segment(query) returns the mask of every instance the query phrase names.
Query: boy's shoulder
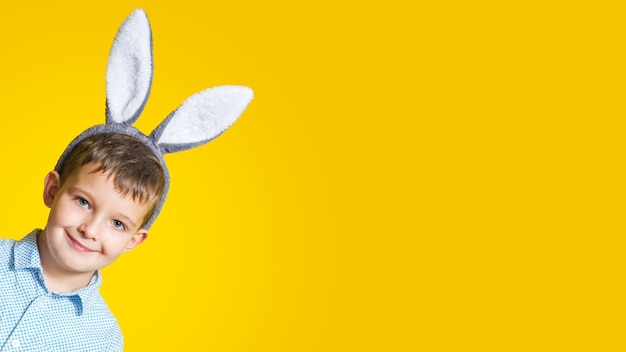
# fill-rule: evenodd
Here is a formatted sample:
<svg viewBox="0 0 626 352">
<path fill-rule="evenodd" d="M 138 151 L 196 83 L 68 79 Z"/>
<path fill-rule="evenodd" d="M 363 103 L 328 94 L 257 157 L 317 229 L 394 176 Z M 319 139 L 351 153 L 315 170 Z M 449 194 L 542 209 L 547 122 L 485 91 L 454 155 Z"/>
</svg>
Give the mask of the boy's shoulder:
<svg viewBox="0 0 626 352">
<path fill-rule="evenodd" d="M 36 261 L 40 260 L 37 247 L 37 235 L 40 231 L 39 229 L 35 229 L 19 240 L 12 239 L 0 238 L 0 268 L 6 270 L 9 265 L 12 269 L 13 267 L 12 263 L 30 261 L 36 257 Z"/>
<path fill-rule="evenodd" d="M 10 239 L 0 239 L 0 266 L 4 266 L 6 263 L 10 262 L 13 257 L 13 252 L 15 244 L 19 241 L 11 239 Z"/>
<path fill-rule="evenodd" d="M 12 239 L 0 238 L 0 250 L 11 249 L 12 249 L 15 243 L 17 243 L 17 240 Z"/>
</svg>

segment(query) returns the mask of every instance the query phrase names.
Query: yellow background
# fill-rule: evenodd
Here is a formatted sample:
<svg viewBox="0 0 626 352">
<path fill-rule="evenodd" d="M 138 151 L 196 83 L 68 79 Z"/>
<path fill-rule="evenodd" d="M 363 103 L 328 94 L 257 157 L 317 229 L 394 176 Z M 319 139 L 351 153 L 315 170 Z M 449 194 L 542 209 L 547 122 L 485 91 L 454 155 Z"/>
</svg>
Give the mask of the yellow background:
<svg viewBox="0 0 626 352">
<path fill-rule="evenodd" d="M 155 73 L 151 98 L 136 126 L 147 133 L 191 93 L 224 83 L 252 86 L 256 98 L 229 132 L 202 148 L 166 156 L 173 180 L 169 199 L 147 242 L 105 270 L 103 294 L 122 326 L 128 351 L 431 351 L 624 350 L 624 213 L 625 11 L 612 2 L 364 1 L 152 1 L 52 2 L 34 1 L 4 3 L 0 12 L 0 124 L 3 165 L 0 180 L 4 226 L 1 236 L 17 239 L 44 223 L 48 212 L 41 201 L 42 181 L 68 142 L 81 131 L 104 120 L 104 73 L 108 52 L 116 30 L 133 8 L 144 7 L 151 21 L 154 37 Z"/>
</svg>

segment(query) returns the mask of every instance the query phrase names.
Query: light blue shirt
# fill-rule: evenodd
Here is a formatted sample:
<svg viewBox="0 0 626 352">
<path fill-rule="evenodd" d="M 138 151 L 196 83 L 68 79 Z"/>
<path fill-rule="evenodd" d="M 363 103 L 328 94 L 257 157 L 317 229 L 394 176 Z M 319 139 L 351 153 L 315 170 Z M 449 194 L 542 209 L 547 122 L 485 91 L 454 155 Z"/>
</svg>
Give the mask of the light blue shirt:
<svg viewBox="0 0 626 352">
<path fill-rule="evenodd" d="M 20 241 L 8 240 L 0 240 L 0 351 L 123 351 L 123 338 L 118 324 L 99 292 L 102 279 L 99 271 L 95 273 L 89 285 L 69 293 L 55 293 L 48 291 L 44 281 L 36 238 L 40 230 L 35 230 Z"/>
</svg>

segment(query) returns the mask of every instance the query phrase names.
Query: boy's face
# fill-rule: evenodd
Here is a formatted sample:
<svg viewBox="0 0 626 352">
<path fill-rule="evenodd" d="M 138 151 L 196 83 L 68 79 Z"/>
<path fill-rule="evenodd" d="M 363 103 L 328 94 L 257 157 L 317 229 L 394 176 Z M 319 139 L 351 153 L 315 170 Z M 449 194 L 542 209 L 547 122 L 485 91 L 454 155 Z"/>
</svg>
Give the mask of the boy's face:
<svg viewBox="0 0 626 352">
<path fill-rule="evenodd" d="M 140 227 L 148 210 L 148 204 L 141 204 L 121 195 L 115 188 L 112 178 L 101 172 L 92 172 L 99 166 L 95 164 L 86 164 L 71 176 L 60 187 L 60 177 L 58 173 L 52 172 L 46 176 L 44 191 L 44 203 L 51 209 L 46 227 L 42 234 L 46 238 L 41 242 L 40 255 L 45 269 L 61 274 L 82 274 L 91 275 L 95 271 L 112 263 L 119 255 L 132 249 L 143 241 L 148 232 Z"/>
</svg>

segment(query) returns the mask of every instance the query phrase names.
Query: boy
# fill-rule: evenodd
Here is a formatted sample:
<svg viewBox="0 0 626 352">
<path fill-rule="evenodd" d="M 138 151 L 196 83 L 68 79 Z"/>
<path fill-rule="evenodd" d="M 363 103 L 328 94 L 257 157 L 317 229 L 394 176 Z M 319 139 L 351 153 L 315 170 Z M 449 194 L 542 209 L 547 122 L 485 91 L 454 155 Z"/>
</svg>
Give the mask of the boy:
<svg viewBox="0 0 626 352">
<path fill-rule="evenodd" d="M 44 182 L 44 202 L 51 210 L 44 230 L 35 230 L 20 241 L 0 240 L 0 351 L 24 350 L 39 351 L 49 350 L 72 351 L 120 351 L 124 345 L 119 326 L 98 292 L 102 278 L 99 270 L 115 261 L 118 256 L 133 249 L 144 241 L 165 200 L 169 186 L 169 173 L 163 157 L 167 153 L 189 149 L 209 142 L 227 129 L 245 109 L 253 96 L 251 88 L 237 86 L 221 86 L 205 90 L 190 97 L 149 134 L 145 135 L 131 125 L 139 117 L 147 100 L 152 82 L 152 39 L 148 18 L 142 10 L 134 10 L 120 28 L 112 47 L 107 66 L 106 79 L 106 123 L 88 128 L 73 140 L 61 156 L 54 170 L 47 175 Z"/>
<path fill-rule="evenodd" d="M 46 226 L 43 230 L 36 230 L 20 241 L 0 240 L 0 286 L 1 318 L 0 331 L 1 351 L 15 349 L 39 351 L 49 350 L 104 351 L 120 351 L 124 345 L 119 326 L 98 292 L 102 280 L 99 269 L 111 263 L 121 254 L 131 250 L 145 240 L 148 233 L 144 227 L 153 214 L 163 194 L 165 182 L 163 170 L 158 159 L 146 145 L 129 136 L 108 133 L 95 135 L 79 143 L 68 156 L 61 168 L 61 172 L 52 171 L 45 177 L 43 197 L 45 205 L 51 209 Z"/>
</svg>

